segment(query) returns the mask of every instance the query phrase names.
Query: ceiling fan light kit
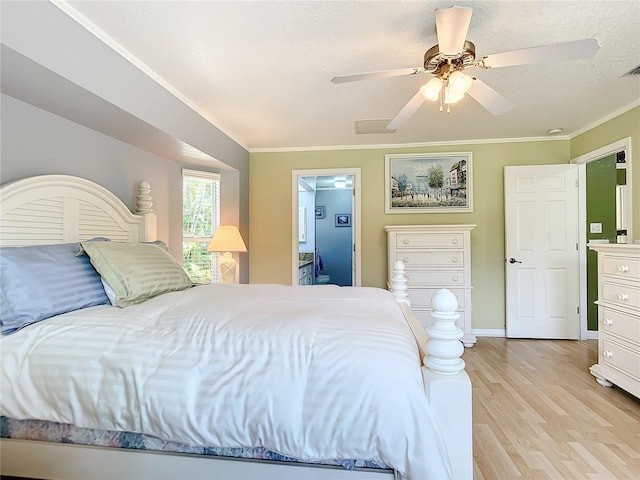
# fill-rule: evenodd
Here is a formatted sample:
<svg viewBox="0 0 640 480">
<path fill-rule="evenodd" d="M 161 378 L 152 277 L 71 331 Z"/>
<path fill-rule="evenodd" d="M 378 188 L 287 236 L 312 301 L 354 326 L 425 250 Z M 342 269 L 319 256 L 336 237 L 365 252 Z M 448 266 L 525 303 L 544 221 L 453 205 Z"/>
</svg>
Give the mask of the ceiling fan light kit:
<svg viewBox="0 0 640 480">
<path fill-rule="evenodd" d="M 420 88 L 420 91 L 427 100 L 434 101 L 440 100 L 440 111 L 443 111 L 443 104 L 447 104 L 447 113 L 450 113 L 450 105 L 456 103 L 464 98 L 466 94 L 472 86 L 473 78 L 463 73 L 459 70 L 455 70 L 451 75 L 444 75 L 441 77 L 435 77 L 428 82 L 424 86 Z"/>
<path fill-rule="evenodd" d="M 419 89 L 425 98 L 431 101 L 435 101 L 439 99 L 441 88 L 442 90 L 442 80 L 438 77 L 434 77 L 428 82 Z"/>
<path fill-rule="evenodd" d="M 459 70 L 452 73 L 449 77 L 449 87 L 453 93 L 457 94 L 462 95 L 466 94 L 472 86 L 473 78 L 465 74 Z"/>
<path fill-rule="evenodd" d="M 450 113 L 449 105 L 461 100 L 467 93 L 493 115 L 501 115 L 511 110 L 514 106 L 511 102 L 476 77 L 465 74 L 463 70 L 470 68 L 485 69 L 521 65 L 588 59 L 595 56 L 600 47 L 598 41 L 593 38 L 566 42 L 492 54 L 476 60 L 476 49 L 474 43 L 465 40 L 472 16 L 472 8 L 455 6 L 435 11 L 436 29 L 438 44 L 432 47 L 425 53 L 423 66 L 337 76 L 332 79 L 333 84 L 377 78 L 428 73 L 435 76 L 423 86 L 419 90 L 388 124 L 386 129 L 396 129 L 409 119 L 418 109 L 426 99 L 433 101 L 440 100 L 440 111 L 443 111 L 443 104 L 447 104 L 447 112 Z"/>
</svg>

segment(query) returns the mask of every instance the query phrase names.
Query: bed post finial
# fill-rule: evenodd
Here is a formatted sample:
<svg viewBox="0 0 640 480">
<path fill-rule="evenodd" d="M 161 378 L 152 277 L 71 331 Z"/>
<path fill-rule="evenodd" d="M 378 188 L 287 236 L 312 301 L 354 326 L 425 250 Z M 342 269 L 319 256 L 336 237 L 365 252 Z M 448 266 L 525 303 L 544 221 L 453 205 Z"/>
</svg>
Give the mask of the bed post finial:
<svg viewBox="0 0 640 480">
<path fill-rule="evenodd" d="M 398 303 L 403 303 L 410 304 L 409 299 L 407 291 L 407 280 L 405 274 L 405 267 L 403 261 L 395 261 L 393 271 L 393 276 L 391 280 L 391 290 L 395 298 Z"/>
<path fill-rule="evenodd" d="M 145 180 L 139 181 L 138 190 L 138 194 L 136 198 L 136 213 L 142 214 L 153 213 L 152 205 L 153 207 L 152 197 L 150 194 L 150 190 L 151 190 L 149 182 Z"/>
<path fill-rule="evenodd" d="M 440 289 L 432 299 L 433 311 L 431 312 L 434 322 L 427 331 L 429 338 L 425 346 L 426 356 L 423 363 L 432 371 L 443 374 L 456 374 L 464 370 L 465 362 L 460 358 L 464 351 L 464 347 L 460 340 L 464 334 L 462 330 L 456 326 L 456 321 L 460 315 L 456 312 L 458 305 L 455 295 L 447 289 Z"/>
</svg>

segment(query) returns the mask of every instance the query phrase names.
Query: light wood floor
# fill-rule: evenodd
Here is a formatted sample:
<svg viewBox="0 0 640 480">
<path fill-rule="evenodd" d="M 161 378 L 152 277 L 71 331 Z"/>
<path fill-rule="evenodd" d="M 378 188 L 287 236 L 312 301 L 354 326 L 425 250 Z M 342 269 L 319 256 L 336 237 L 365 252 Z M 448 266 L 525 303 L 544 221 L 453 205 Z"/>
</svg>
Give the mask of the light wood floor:
<svg viewBox="0 0 640 480">
<path fill-rule="evenodd" d="M 479 338 L 476 346 L 466 350 L 463 356 L 473 387 L 474 480 L 505 480 L 519 478 L 546 479 L 640 479 L 640 400 L 617 387 L 607 388 L 598 385 L 588 369 L 597 359 L 597 341 L 570 341 L 518 340 L 499 338 Z"/>
</svg>

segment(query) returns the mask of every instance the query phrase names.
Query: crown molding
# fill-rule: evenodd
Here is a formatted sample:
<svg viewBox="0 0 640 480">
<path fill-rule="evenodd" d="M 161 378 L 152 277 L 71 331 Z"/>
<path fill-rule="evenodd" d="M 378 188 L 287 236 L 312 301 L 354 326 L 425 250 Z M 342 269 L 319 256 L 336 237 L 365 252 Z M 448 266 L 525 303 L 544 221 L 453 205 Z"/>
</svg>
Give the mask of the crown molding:
<svg viewBox="0 0 640 480">
<path fill-rule="evenodd" d="M 346 150 L 401 149 L 419 147 L 432 147 L 484 144 L 511 143 L 549 141 L 559 141 L 571 139 L 568 135 L 559 136 L 555 135 L 552 137 L 528 137 L 466 140 L 431 142 L 396 144 L 356 145 L 328 146 L 304 147 L 268 148 L 258 148 L 249 150 L 250 153 L 276 153 L 289 152 L 312 151 Z"/>
<path fill-rule="evenodd" d="M 583 127 L 570 135 L 570 140 L 592 129 L 601 125 L 614 118 L 627 112 L 640 105 L 640 99 L 636 100 L 596 121 Z"/>
<path fill-rule="evenodd" d="M 151 68 L 121 45 L 121 44 L 69 4 L 66 0 L 49 0 L 54 5 L 113 50 L 124 58 L 150 78 L 202 117 L 213 126 L 240 146 L 249 152 L 249 149 L 238 140 L 218 126 L 219 122 L 215 119 L 213 119 L 194 104 L 176 88 Z"/>
</svg>

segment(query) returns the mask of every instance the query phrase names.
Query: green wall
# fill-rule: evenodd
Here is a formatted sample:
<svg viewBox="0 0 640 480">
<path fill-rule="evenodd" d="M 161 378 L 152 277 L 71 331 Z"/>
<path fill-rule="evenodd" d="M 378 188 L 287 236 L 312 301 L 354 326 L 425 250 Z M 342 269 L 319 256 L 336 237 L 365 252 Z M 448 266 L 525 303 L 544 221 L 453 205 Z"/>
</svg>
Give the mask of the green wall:
<svg viewBox="0 0 640 480">
<path fill-rule="evenodd" d="M 590 162 L 586 166 L 586 234 L 587 242 L 593 239 L 608 239 L 611 243 L 615 243 L 617 234 L 616 225 L 616 198 L 615 194 L 617 182 L 616 155 L 611 155 L 604 158 Z M 587 258 L 587 330 L 597 330 L 597 306 L 595 302 L 598 296 L 597 253 L 589 249 L 586 254 Z M 602 233 L 590 233 L 590 223 L 602 223 Z"/>
<path fill-rule="evenodd" d="M 572 159 L 625 138 L 631 136 L 631 169 L 632 201 L 633 211 L 632 216 L 633 228 L 628 233 L 630 239 L 640 240 L 640 105 L 573 138 L 570 145 Z"/>
<path fill-rule="evenodd" d="M 362 172 L 362 285 L 384 288 L 386 283 L 386 241 L 383 226 L 393 224 L 477 224 L 472 234 L 473 329 L 503 329 L 505 325 L 504 214 L 503 166 L 567 163 L 572 159 L 624 138 L 632 136 L 632 155 L 633 213 L 633 229 L 629 233 L 631 239 L 640 239 L 640 163 L 635 157 L 640 158 L 640 107 L 636 107 L 571 139 L 557 139 L 545 141 L 515 142 L 399 148 L 312 150 L 293 152 L 254 152 L 250 154 L 250 283 L 291 283 L 291 253 L 292 169 L 360 168 Z M 470 213 L 444 214 L 384 214 L 384 158 L 387 153 L 473 152 L 474 211 Z"/>
<path fill-rule="evenodd" d="M 472 233 L 473 328 L 490 329 L 503 329 L 505 325 L 503 167 L 510 165 L 524 165 L 568 163 L 570 159 L 570 140 L 559 140 L 399 148 L 322 150 L 291 152 L 255 152 L 250 154 L 250 283 L 291 283 L 291 253 L 292 170 L 300 169 L 341 168 L 360 168 L 362 185 L 362 265 L 362 286 L 386 287 L 387 267 L 386 239 L 383 226 L 397 224 L 477 224 Z M 437 214 L 384 214 L 384 179 L 385 153 L 472 152 L 474 209 L 473 213 Z"/>
</svg>

